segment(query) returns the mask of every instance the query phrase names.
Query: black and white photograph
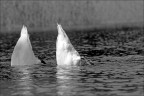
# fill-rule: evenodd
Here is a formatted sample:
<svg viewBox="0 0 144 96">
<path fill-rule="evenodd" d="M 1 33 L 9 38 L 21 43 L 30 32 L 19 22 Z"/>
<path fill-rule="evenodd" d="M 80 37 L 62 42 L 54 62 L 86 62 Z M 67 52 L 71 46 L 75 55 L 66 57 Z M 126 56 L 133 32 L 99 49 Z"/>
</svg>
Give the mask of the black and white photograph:
<svg viewBox="0 0 144 96">
<path fill-rule="evenodd" d="M 144 96 L 144 0 L 0 0 L 0 96 Z"/>
</svg>

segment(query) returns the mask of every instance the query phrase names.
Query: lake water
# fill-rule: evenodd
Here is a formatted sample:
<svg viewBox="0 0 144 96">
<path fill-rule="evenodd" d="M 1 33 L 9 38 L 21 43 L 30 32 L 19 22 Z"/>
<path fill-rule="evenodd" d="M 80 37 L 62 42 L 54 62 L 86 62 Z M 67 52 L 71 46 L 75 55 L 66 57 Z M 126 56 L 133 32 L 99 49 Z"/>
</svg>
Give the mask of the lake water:
<svg viewBox="0 0 144 96">
<path fill-rule="evenodd" d="M 65 67 L 67 66 L 59 67 L 56 64 L 56 58 L 55 54 L 56 46 L 56 39 L 57 33 L 45 33 L 34 33 L 30 35 L 31 41 L 35 55 L 47 63 L 45 64 L 39 64 L 23 66 L 13 67 L 10 66 L 10 60 L 13 49 L 19 37 L 19 34 L 0 34 L 0 92 L 0 96 L 144 96 L 144 60 L 142 55 L 136 55 L 120 56 L 122 57 L 116 56 L 102 55 L 98 54 L 102 51 L 93 51 L 95 48 L 95 43 L 89 39 L 85 38 L 85 37 L 90 34 L 81 32 L 77 33 L 67 33 L 71 41 L 75 48 L 80 54 L 86 58 L 82 60 L 82 65 Z"/>
</svg>

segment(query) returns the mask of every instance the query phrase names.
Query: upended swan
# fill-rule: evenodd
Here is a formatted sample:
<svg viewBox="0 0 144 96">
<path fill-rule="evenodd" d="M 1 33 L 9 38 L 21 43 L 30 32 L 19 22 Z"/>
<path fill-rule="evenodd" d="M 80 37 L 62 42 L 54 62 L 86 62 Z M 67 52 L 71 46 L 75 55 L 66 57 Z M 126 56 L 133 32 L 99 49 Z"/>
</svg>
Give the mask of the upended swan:
<svg viewBox="0 0 144 96">
<path fill-rule="evenodd" d="M 26 26 L 23 26 L 23 27 L 21 31 L 21 35 L 18 41 L 17 42 L 16 47 L 15 45 L 14 50 L 12 54 L 11 61 L 11 66 L 18 65 L 28 65 L 40 63 L 41 61 L 37 58 L 35 56 L 32 49 L 31 42 L 30 43 L 28 32 Z"/>
<path fill-rule="evenodd" d="M 56 45 L 56 55 L 57 65 L 78 65 L 76 64 L 80 63 L 81 58 L 79 54 L 75 49 L 71 43 L 69 39 L 64 30 L 63 30 L 61 25 L 59 24 L 57 24 L 58 33 Z"/>
</svg>

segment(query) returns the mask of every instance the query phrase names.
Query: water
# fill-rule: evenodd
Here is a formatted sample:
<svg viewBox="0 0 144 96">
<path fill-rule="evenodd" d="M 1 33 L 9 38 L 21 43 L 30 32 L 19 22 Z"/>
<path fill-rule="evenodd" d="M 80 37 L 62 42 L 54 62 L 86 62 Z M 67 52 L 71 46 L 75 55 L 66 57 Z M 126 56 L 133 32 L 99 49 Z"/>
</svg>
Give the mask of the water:
<svg viewBox="0 0 144 96">
<path fill-rule="evenodd" d="M 0 34 L 0 46 L 1 44 L 0 53 L 0 96 L 143 96 L 144 86 L 144 71 L 143 73 L 144 68 L 143 64 L 144 64 L 143 55 L 132 55 L 117 57 L 119 56 L 112 56 L 100 55 L 100 52 L 94 53 L 95 48 L 95 44 L 91 40 L 84 37 L 89 34 L 80 32 L 78 33 L 68 33 L 68 35 L 73 44 L 80 54 L 80 55 L 85 57 L 87 60 L 83 59 L 83 63 L 82 65 L 66 67 L 67 66 L 61 67 L 57 67 L 55 58 L 56 42 L 55 44 L 57 33 L 34 33 L 30 35 L 30 37 L 33 48 L 35 55 L 46 62 L 46 64 L 39 64 L 23 66 L 13 67 L 10 66 L 10 60 L 13 49 L 15 44 L 19 37 L 19 34 Z"/>
</svg>

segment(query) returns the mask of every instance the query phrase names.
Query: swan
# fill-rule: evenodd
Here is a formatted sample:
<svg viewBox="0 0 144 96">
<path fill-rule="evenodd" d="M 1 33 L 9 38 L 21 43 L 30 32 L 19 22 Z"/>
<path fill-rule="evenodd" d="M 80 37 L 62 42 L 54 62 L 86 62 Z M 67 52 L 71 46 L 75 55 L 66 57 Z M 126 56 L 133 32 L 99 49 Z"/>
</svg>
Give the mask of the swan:
<svg viewBox="0 0 144 96">
<path fill-rule="evenodd" d="M 36 58 L 33 52 L 31 44 L 29 37 L 29 36 L 26 26 L 23 25 L 22 30 L 21 28 L 21 33 L 20 37 L 17 42 L 15 48 L 14 46 L 14 50 L 11 57 L 11 66 L 20 65 L 27 65 L 36 64 L 42 62 L 37 58 Z"/>
<path fill-rule="evenodd" d="M 58 33 L 56 44 L 56 57 L 57 65 L 78 65 L 76 64 L 80 63 L 81 58 L 79 54 L 75 49 L 71 43 L 69 39 L 64 30 L 63 30 L 61 25 L 57 23 L 57 27 Z"/>
</svg>

